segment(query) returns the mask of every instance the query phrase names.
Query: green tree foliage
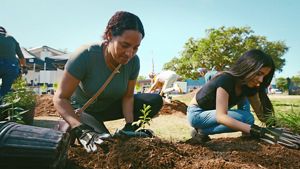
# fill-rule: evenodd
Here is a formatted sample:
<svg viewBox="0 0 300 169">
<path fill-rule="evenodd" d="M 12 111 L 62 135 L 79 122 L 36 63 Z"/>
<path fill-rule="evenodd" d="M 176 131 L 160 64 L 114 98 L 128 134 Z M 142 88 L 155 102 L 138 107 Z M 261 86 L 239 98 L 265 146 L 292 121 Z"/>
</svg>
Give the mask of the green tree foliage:
<svg viewBox="0 0 300 169">
<path fill-rule="evenodd" d="M 280 77 L 275 80 L 275 81 L 277 88 L 283 91 L 286 91 L 287 89 L 287 82 L 286 78 Z"/>
<path fill-rule="evenodd" d="M 291 82 L 292 81 L 294 86 L 300 86 L 300 76 L 294 76 L 291 78 Z"/>
<path fill-rule="evenodd" d="M 142 80 L 146 80 L 146 77 L 144 76 L 139 75 L 137 79 L 137 81 Z"/>
<path fill-rule="evenodd" d="M 136 86 L 135 84 L 135 89 L 136 91 L 140 91 L 141 89 L 141 84 L 138 82 L 141 80 L 146 80 L 146 77 L 144 76 L 138 76 Z"/>
<path fill-rule="evenodd" d="M 198 40 L 193 38 L 188 39 L 184 46 L 184 50 L 181 52 L 181 56 L 178 58 L 174 58 L 169 62 L 165 64 L 163 68 L 175 71 L 184 78 L 198 78 L 197 68 L 205 68 L 210 69 L 214 68 L 219 71 L 224 69 L 226 66 L 230 66 L 246 51 L 252 49 L 260 49 L 271 55 L 275 62 L 276 70 L 281 71 L 285 63 L 285 59 L 281 57 L 287 52 L 288 48 L 283 41 L 268 41 L 265 36 L 254 35 L 254 31 L 249 28 L 251 27 L 230 27 L 226 28 L 224 26 L 214 30 L 214 28 L 206 30 L 207 37 Z"/>
</svg>

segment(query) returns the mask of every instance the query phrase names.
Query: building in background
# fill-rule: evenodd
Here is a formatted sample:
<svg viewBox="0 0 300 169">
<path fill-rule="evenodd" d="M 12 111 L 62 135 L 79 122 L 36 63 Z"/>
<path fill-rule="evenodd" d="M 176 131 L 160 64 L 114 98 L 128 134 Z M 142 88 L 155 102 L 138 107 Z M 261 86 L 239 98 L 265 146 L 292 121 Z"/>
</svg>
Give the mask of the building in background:
<svg viewBox="0 0 300 169">
<path fill-rule="evenodd" d="M 62 77 L 64 67 L 69 57 L 69 54 L 59 50 L 46 46 L 41 46 L 43 47 L 39 47 L 28 49 L 22 48 L 22 51 L 26 60 L 29 70 L 27 75 L 25 75 L 25 78 L 28 84 L 32 86 L 42 86 L 40 85 L 51 87 L 59 82 Z"/>
</svg>

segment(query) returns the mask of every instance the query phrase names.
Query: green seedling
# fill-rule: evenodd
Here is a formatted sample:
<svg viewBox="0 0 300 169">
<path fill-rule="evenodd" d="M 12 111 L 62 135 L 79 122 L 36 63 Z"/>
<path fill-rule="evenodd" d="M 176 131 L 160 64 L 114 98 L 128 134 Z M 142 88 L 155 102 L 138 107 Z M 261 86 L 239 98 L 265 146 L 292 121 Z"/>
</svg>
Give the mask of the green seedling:
<svg viewBox="0 0 300 169">
<path fill-rule="evenodd" d="M 139 117 L 139 120 L 135 122 L 132 123 L 132 125 L 137 125 L 144 129 L 146 126 L 146 125 L 150 126 L 151 117 L 150 119 L 149 114 L 151 111 L 151 106 L 149 105 L 143 104 L 143 109 L 140 109 L 140 111 L 141 111 L 143 115 Z"/>
<path fill-rule="evenodd" d="M 56 81 L 53 85 L 53 89 L 56 91 L 58 87 L 58 83 Z"/>
<path fill-rule="evenodd" d="M 40 87 L 41 91 L 44 93 L 48 92 L 47 91 L 47 87 L 48 88 L 46 84 L 45 83 L 41 86 Z"/>
</svg>

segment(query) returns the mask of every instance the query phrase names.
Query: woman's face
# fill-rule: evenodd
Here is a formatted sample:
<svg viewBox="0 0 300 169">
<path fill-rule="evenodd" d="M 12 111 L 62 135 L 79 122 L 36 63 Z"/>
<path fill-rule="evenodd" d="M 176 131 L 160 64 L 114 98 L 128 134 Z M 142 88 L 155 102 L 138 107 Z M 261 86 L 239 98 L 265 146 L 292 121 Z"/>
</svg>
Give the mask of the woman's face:
<svg viewBox="0 0 300 169">
<path fill-rule="evenodd" d="M 112 36 L 108 47 L 108 51 L 112 56 L 115 62 L 116 62 L 119 64 L 126 64 L 135 56 L 137 52 L 143 37 L 141 33 L 135 30 L 125 30 L 122 35 L 118 36 Z"/>
<path fill-rule="evenodd" d="M 263 82 L 264 77 L 268 75 L 270 73 L 271 69 L 272 68 L 266 67 L 262 67 L 254 76 L 253 78 L 248 81 L 247 86 L 251 88 L 258 87 L 259 87 L 262 82 Z"/>
</svg>

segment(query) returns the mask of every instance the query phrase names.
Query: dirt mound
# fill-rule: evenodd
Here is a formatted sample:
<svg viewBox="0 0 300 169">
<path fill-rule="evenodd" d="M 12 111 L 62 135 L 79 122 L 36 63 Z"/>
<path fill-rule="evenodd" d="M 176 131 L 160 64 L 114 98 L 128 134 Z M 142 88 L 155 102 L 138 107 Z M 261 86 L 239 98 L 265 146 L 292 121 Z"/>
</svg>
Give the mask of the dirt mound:
<svg viewBox="0 0 300 169">
<path fill-rule="evenodd" d="M 253 169 L 258 168 L 300 168 L 300 154 L 299 150 L 292 150 L 281 146 L 267 145 L 261 142 L 254 140 L 242 138 L 238 138 L 216 139 L 211 141 L 204 145 L 193 145 L 186 143 L 173 143 L 161 140 L 157 138 L 149 139 L 132 138 L 127 140 L 116 140 L 107 144 L 109 150 L 107 154 L 103 153 L 101 150 L 96 153 L 86 153 L 85 150 L 80 147 L 71 147 L 69 151 L 69 168 L 84 168 L 88 169 L 109 168 L 118 168 L 127 169 L 136 168 L 155 169 L 174 168 L 179 169 L 214 168 L 249 168 Z"/>
<path fill-rule="evenodd" d="M 37 104 L 35 108 L 35 117 L 40 116 L 54 116 L 58 117 L 60 116 L 56 109 L 54 107 L 53 100 L 52 102 L 53 96 L 54 95 L 46 95 L 48 94 L 44 95 L 37 96 Z M 178 100 L 173 100 L 172 103 L 165 103 L 159 113 L 160 114 L 184 114 L 185 116 L 187 109 L 187 105 L 184 103 Z"/>
<path fill-rule="evenodd" d="M 54 107 L 53 100 L 52 102 L 53 96 L 54 95 L 41 95 L 37 96 L 37 102 L 34 112 L 35 110 L 35 117 L 40 116 L 54 116 L 58 117 L 60 116 L 56 109 Z"/>
<path fill-rule="evenodd" d="M 159 113 L 160 114 L 182 114 L 186 115 L 187 109 L 187 105 L 184 103 L 178 100 L 174 100 L 170 103 L 164 103 L 164 104 Z"/>
<path fill-rule="evenodd" d="M 99 151 L 95 153 L 87 153 L 84 149 L 79 146 L 69 148 L 68 155 L 68 169 L 89 169 L 112 168 L 124 169 L 143 168 L 160 169 L 168 168 L 181 169 L 216 168 L 249 168 L 253 169 L 270 168 L 274 169 L 279 168 L 300 168 L 300 150 L 294 150 L 283 147 L 279 145 L 271 145 L 247 138 L 234 138 L 214 139 L 204 145 L 193 145 L 187 142 L 170 142 L 162 140 L 158 138 L 145 139 L 137 138 L 131 138 L 133 139 L 121 140 L 116 139 L 105 144 L 105 151 Z M 35 116 L 59 116 L 53 105 L 52 99 L 53 95 L 43 95 L 38 97 L 38 102 L 35 111 Z M 185 114 L 187 105 L 179 101 L 175 101 L 171 104 L 165 104 L 160 113 L 169 114 Z"/>
</svg>

